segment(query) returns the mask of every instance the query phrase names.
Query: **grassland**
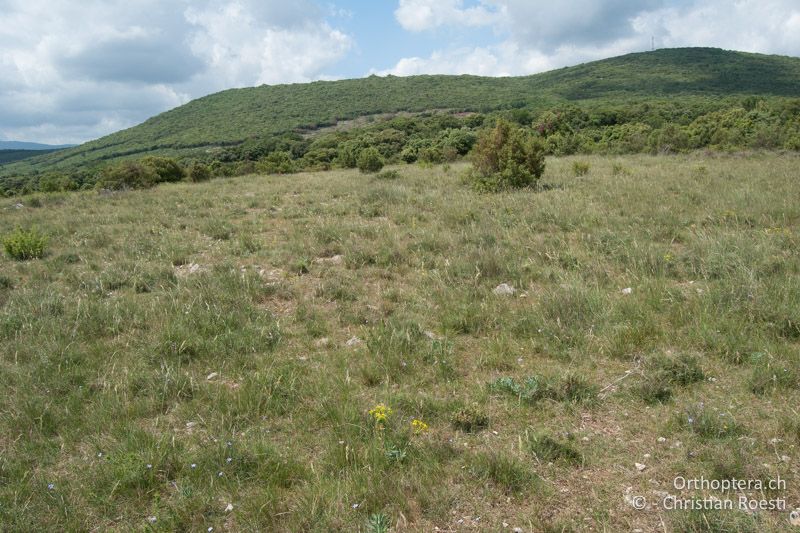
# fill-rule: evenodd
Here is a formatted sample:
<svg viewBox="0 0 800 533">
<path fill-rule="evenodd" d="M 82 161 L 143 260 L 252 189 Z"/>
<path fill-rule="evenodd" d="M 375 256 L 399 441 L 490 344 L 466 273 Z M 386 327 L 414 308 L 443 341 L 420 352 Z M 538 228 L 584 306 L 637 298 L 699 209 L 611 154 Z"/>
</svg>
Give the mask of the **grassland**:
<svg viewBox="0 0 800 533">
<path fill-rule="evenodd" d="M 674 477 L 786 479 L 786 489 L 752 496 L 786 499 L 790 507 L 800 506 L 800 202 L 797 155 L 549 158 L 541 190 L 489 195 L 475 193 L 460 182 L 464 167 L 397 166 L 399 177 L 385 180 L 348 171 L 277 176 L 249 176 L 114 194 L 50 194 L 0 204 L 0 234 L 34 226 L 50 238 L 46 257 L 28 262 L 0 258 L 0 529 L 11 531 L 143 530 L 224 531 L 378 531 L 383 521 L 395 530 L 654 531 L 786 531 L 789 512 L 667 512 L 658 505 L 665 492 L 699 498 L 707 493 L 673 489 Z M 630 505 L 634 495 L 646 496 L 649 507 L 639 512 Z M 507 295 L 493 293 L 504 282 L 516 291 Z"/>
</svg>

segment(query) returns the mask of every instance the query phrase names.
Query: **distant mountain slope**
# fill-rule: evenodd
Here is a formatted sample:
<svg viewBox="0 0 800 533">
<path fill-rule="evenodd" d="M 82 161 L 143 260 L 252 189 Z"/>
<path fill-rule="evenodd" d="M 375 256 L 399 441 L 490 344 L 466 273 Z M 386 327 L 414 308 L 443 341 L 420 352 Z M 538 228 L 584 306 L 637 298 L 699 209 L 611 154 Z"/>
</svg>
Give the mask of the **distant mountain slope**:
<svg viewBox="0 0 800 533">
<path fill-rule="evenodd" d="M 154 117 L 137 126 L 76 147 L 3 167 L 3 173 L 87 166 L 117 158 L 156 152 L 177 156 L 186 155 L 203 148 L 238 144 L 249 138 L 330 125 L 339 121 L 372 114 L 441 109 L 481 111 L 522 107 L 541 109 L 562 102 L 598 101 L 623 102 L 672 97 L 699 98 L 744 95 L 800 97 L 800 59 L 702 48 L 684 48 L 632 54 L 525 77 L 493 78 L 466 76 L 372 77 L 361 79 L 227 90 L 198 99 Z"/>
<path fill-rule="evenodd" d="M 0 150 L 54 150 L 68 148 L 76 146 L 72 144 L 60 145 L 53 145 L 30 142 L 14 141 L 0 141 Z"/>
<path fill-rule="evenodd" d="M 37 149 L 0 149 L 0 165 L 16 162 L 42 155 L 44 153 L 50 153 L 55 151 L 58 149 L 44 149 L 41 148 Z"/>
</svg>

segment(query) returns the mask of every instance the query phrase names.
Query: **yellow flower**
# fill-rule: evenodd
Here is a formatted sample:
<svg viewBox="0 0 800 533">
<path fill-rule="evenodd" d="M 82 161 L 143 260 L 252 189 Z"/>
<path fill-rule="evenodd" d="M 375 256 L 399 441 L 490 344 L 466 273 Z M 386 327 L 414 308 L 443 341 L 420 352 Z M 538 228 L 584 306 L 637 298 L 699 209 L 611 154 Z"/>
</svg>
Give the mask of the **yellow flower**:
<svg viewBox="0 0 800 533">
<path fill-rule="evenodd" d="M 392 409 L 381 403 L 377 405 L 369 411 L 369 415 L 372 416 L 376 423 L 377 424 L 384 424 L 392 413 Z"/>
<path fill-rule="evenodd" d="M 429 425 L 423 421 L 418 419 L 413 419 L 411 423 L 413 429 L 416 434 L 423 433 L 429 429 Z"/>
</svg>

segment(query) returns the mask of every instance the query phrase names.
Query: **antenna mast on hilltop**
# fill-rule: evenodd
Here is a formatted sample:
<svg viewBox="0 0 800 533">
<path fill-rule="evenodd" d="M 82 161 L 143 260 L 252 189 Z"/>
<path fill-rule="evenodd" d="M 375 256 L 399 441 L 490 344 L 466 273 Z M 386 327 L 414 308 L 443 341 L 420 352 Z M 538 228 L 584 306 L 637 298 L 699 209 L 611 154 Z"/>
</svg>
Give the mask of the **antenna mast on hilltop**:
<svg viewBox="0 0 800 533">
<path fill-rule="evenodd" d="M 651 36 L 651 51 L 655 51 L 655 41 L 654 36 Z"/>
</svg>

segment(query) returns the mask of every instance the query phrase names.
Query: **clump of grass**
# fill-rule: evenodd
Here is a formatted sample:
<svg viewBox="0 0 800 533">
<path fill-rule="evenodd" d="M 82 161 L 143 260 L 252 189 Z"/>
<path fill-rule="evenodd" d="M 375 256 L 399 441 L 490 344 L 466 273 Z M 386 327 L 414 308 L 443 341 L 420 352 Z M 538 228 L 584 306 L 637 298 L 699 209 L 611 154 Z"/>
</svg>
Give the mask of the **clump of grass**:
<svg viewBox="0 0 800 533">
<path fill-rule="evenodd" d="M 572 169 L 575 176 L 578 177 L 584 176 L 588 174 L 590 167 L 589 163 L 582 161 L 574 161 L 572 167 Z"/>
<path fill-rule="evenodd" d="M 310 272 L 311 264 L 311 260 L 307 258 L 303 257 L 295 260 L 289 265 L 289 271 L 295 274 L 300 275 L 306 274 Z"/>
<path fill-rule="evenodd" d="M 47 237 L 35 229 L 25 230 L 18 227 L 17 229 L 3 238 L 3 245 L 6 252 L 12 259 L 19 261 L 43 258 L 48 240 Z"/>
<path fill-rule="evenodd" d="M 396 170 L 386 170 L 375 175 L 375 179 L 386 180 L 395 180 L 400 178 L 400 173 Z"/>
<path fill-rule="evenodd" d="M 676 357 L 658 356 L 650 359 L 645 366 L 645 376 L 641 383 L 634 389 L 635 394 L 646 402 L 651 404 L 668 402 L 673 396 L 673 387 L 685 387 L 694 383 L 705 381 L 705 375 L 696 356 L 682 354 Z"/>
<path fill-rule="evenodd" d="M 689 409 L 685 413 L 678 415 L 676 422 L 677 426 L 693 434 L 701 440 L 724 439 L 737 436 L 743 434 L 744 430 L 735 420 L 730 413 L 713 411 L 709 411 L 702 403 Z"/>
<path fill-rule="evenodd" d="M 780 390 L 791 390 L 800 387 L 800 373 L 789 365 L 773 364 L 761 363 L 754 368 L 749 381 L 749 387 L 752 392 L 757 395 L 763 395 Z"/>
<path fill-rule="evenodd" d="M 784 435 L 787 440 L 800 444 L 800 421 L 793 418 L 785 418 L 782 424 L 782 430 Z"/>
<path fill-rule="evenodd" d="M 234 233 L 234 227 L 228 222 L 221 220 L 214 220 L 209 222 L 204 226 L 203 233 L 216 240 L 228 241 Z"/>
<path fill-rule="evenodd" d="M 496 453 L 482 453 L 475 456 L 471 461 L 470 472 L 479 479 L 492 482 L 508 494 L 519 494 L 536 486 L 540 478 L 517 459 Z"/>
<path fill-rule="evenodd" d="M 530 376 L 520 383 L 511 377 L 502 377 L 489 384 L 489 390 L 515 396 L 522 402 L 533 404 L 545 399 L 570 403 L 589 403 L 597 399 L 597 387 L 591 384 L 583 377 L 573 374 L 569 374 L 561 379 L 548 378 L 536 375 Z"/>
<path fill-rule="evenodd" d="M 563 442 L 543 433 L 535 433 L 527 436 L 527 451 L 532 454 L 539 460 L 543 462 L 558 462 L 566 464 L 579 466 L 585 464 L 585 458 L 583 454 L 573 446 L 567 442 Z"/>
<path fill-rule="evenodd" d="M 682 513 L 674 513 L 673 525 L 675 531 L 680 531 L 686 533 L 723 533 L 727 532 L 748 533 L 755 533 L 763 530 L 759 523 L 759 515 L 751 515 L 741 512 L 706 510 L 702 511 L 693 510 Z"/>
<path fill-rule="evenodd" d="M 485 411 L 476 405 L 469 405 L 456 410 L 451 419 L 453 427 L 466 433 L 471 433 L 480 431 L 488 427 L 489 422 L 489 418 Z"/>
<path fill-rule="evenodd" d="M 0 275 L 0 289 L 12 289 L 14 286 L 12 279 L 4 275 Z"/>
<path fill-rule="evenodd" d="M 622 176 L 630 174 L 630 170 L 626 167 L 620 163 L 614 163 L 612 166 L 612 176 Z"/>
</svg>

